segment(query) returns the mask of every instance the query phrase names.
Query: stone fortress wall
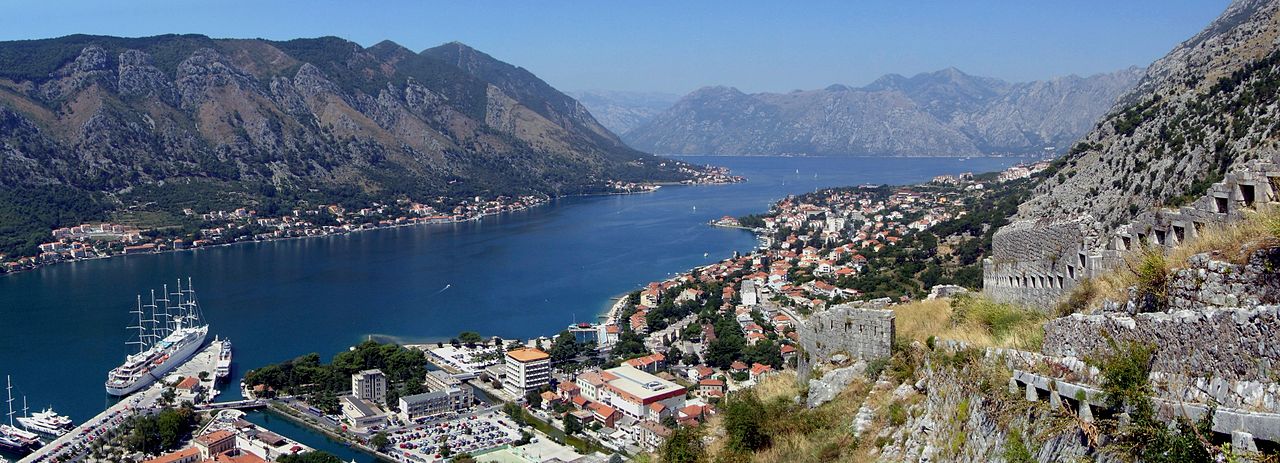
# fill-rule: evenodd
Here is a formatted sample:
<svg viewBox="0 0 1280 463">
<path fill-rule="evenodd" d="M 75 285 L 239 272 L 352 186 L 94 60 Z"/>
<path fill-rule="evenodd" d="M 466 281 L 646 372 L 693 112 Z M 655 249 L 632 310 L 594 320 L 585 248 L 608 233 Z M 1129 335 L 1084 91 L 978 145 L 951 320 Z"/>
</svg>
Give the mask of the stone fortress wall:
<svg viewBox="0 0 1280 463">
<path fill-rule="evenodd" d="M 1158 347 L 1152 367 L 1154 372 L 1197 378 L 1211 378 L 1232 381 L 1250 381 L 1274 384 L 1275 378 L 1280 376 L 1280 343 L 1275 342 L 1276 333 L 1280 333 L 1280 249 L 1264 249 L 1255 253 L 1246 264 L 1240 265 L 1211 260 L 1209 254 L 1200 254 L 1189 259 L 1187 267 L 1172 274 L 1168 283 L 1168 300 L 1170 311 L 1132 314 L 1133 309 L 1092 314 L 1076 314 L 1046 322 L 1042 351 L 1045 355 L 1083 358 L 1110 350 L 1109 342 L 1135 341 Z"/>
<path fill-rule="evenodd" d="M 834 355 L 843 354 L 855 359 L 867 359 L 886 358 L 891 355 L 895 329 L 894 311 L 886 309 L 889 299 L 878 299 L 870 301 L 841 304 L 812 314 L 796 326 L 802 348 L 809 357 L 809 361 L 818 363 L 829 362 Z"/>
<path fill-rule="evenodd" d="M 1190 204 L 1176 209 L 1159 209 L 1141 213 L 1132 221 L 1105 235 L 1097 231 L 1103 227 L 1090 216 L 1061 220 L 1029 220 L 1017 221 L 1001 228 L 993 237 L 992 256 L 983 261 L 984 292 L 997 301 L 1016 303 L 1048 310 L 1067 295 L 1079 282 L 1118 267 L 1127 251 L 1146 245 L 1173 247 L 1198 235 L 1206 226 L 1238 220 L 1248 211 L 1280 201 L 1280 154 L 1268 160 L 1249 161 L 1210 187 L 1206 194 Z"/>
</svg>

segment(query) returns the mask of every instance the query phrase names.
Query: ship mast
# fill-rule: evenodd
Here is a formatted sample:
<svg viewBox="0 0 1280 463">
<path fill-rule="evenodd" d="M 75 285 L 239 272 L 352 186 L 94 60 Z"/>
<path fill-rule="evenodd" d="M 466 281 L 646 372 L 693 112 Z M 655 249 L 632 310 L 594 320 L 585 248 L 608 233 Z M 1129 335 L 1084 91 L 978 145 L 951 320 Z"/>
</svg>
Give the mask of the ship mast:
<svg viewBox="0 0 1280 463">
<path fill-rule="evenodd" d="M 159 334 L 161 330 L 158 308 L 154 301 L 154 291 L 152 294 L 153 301 L 151 304 L 144 306 L 147 310 L 149 318 L 145 320 L 147 328 L 148 336 L 150 340 L 149 344 L 154 345 L 161 337 Z"/>
<path fill-rule="evenodd" d="M 129 341 L 125 343 L 130 345 L 135 344 L 139 344 L 139 352 L 145 351 L 147 347 L 147 340 L 148 336 L 145 332 L 142 316 L 143 314 L 143 307 L 141 302 L 140 294 L 137 298 L 137 304 L 135 309 L 131 313 L 137 315 L 137 325 L 127 327 L 127 329 L 136 329 L 138 332 L 138 340 L 134 341 Z"/>
<path fill-rule="evenodd" d="M 168 319 L 171 317 L 171 303 L 170 294 L 166 283 L 162 288 L 163 297 L 159 300 L 163 303 L 163 313 L 166 313 L 165 318 Z M 166 336 L 175 329 L 166 321 L 166 325 L 164 329 L 163 337 L 168 337 Z"/>
<path fill-rule="evenodd" d="M 185 298 L 185 294 L 182 288 L 182 281 L 179 277 L 177 280 L 177 290 L 175 294 L 177 297 L 177 306 L 183 321 L 188 325 L 190 325 L 190 314 L 187 308 L 187 304 Z"/>
<path fill-rule="evenodd" d="M 8 412 L 9 426 L 12 427 L 14 426 L 13 421 L 13 417 L 14 413 L 13 408 L 13 401 L 11 379 L 10 375 L 6 375 L 8 398 L 7 402 L 8 404 Z"/>
<path fill-rule="evenodd" d="M 197 304 L 190 276 L 187 280 L 186 301 L 188 309 L 188 316 L 191 317 L 192 321 L 191 325 L 194 326 L 198 322 L 202 320 L 202 315 Z"/>
</svg>

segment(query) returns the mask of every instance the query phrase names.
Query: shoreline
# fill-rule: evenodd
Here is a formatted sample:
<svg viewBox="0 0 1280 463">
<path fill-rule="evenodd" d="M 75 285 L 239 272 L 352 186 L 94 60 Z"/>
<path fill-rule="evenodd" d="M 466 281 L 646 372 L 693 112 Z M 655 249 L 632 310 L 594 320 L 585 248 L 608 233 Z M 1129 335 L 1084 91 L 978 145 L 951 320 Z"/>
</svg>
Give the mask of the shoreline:
<svg viewBox="0 0 1280 463">
<path fill-rule="evenodd" d="M 713 222 L 709 224 L 714 227 L 718 227 L 723 228 L 744 230 L 749 231 L 754 233 L 757 231 L 753 228 L 739 225 L 730 225 L 718 224 Z"/>
<path fill-rule="evenodd" d="M 420 226 L 441 225 L 455 225 L 467 222 L 479 221 L 485 218 L 528 211 L 537 208 L 546 206 L 560 199 L 646 194 L 657 192 L 664 186 L 700 186 L 717 185 L 717 183 L 689 184 L 678 182 L 653 183 L 655 189 L 640 191 L 591 193 L 574 194 L 554 197 L 541 203 L 518 209 L 482 214 L 462 219 L 434 222 L 407 223 L 356 229 L 339 232 L 311 235 L 290 236 L 268 239 L 254 239 L 179 249 L 169 249 L 133 254 L 117 254 L 65 260 L 39 264 L 31 267 L 0 273 L 0 277 L 24 273 L 58 265 L 109 259 L 132 256 L 144 256 L 183 252 L 189 252 L 244 244 L 278 242 L 303 239 L 335 237 L 370 231 Z"/>
</svg>

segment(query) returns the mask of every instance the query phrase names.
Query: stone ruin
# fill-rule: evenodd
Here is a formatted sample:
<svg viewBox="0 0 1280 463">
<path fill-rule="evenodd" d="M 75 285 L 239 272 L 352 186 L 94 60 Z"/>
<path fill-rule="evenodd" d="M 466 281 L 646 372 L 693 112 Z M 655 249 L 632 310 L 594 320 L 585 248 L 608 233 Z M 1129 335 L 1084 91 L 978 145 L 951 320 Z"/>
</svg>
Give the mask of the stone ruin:
<svg viewBox="0 0 1280 463">
<path fill-rule="evenodd" d="M 829 363 L 834 355 L 844 355 L 852 359 L 867 359 L 886 358 L 890 356 L 895 332 L 893 311 L 887 308 L 889 299 L 878 299 L 869 301 L 841 304 L 812 314 L 796 327 L 800 342 L 809 362 Z"/>
</svg>

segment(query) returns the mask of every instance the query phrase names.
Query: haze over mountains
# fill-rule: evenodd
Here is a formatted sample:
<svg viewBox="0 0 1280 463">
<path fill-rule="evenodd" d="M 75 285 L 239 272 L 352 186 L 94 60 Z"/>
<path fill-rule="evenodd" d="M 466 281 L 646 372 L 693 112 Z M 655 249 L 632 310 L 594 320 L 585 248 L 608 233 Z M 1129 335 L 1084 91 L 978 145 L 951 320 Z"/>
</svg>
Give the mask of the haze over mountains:
<svg viewBox="0 0 1280 463">
<path fill-rule="evenodd" d="M 943 156 L 960 156 L 990 154 L 1021 154 L 1060 151 L 1091 128 L 1096 120 L 1142 77 L 1143 69 L 1132 67 L 1114 72 L 1086 77 L 1068 76 L 1042 81 L 1011 83 L 997 79 L 968 75 L 954 68 L 908 77 L 890 73 L 864 87 L 854 88 L 839 84 L 816 90 L 748 94 L 731 87 L 706 87 L 693 92 L 639 126 L 623 133 L 622 138 L 633 147 L 651 152 L 681 154 Z M 601 104 L 587 100 L 588 107 L 594 109 Z M 607 107 L 601 113 L 617 112 Z"/>
<path fill-rule="evenodd" d="M 588 108 L 600 123 L 615 133 L 623 134 L 644 124 L 676 103 L 681 97 L 675 94 L 656 92 L 636 92 L 601 90 L 568 91 L 568 93 Z"/>
</svg>

